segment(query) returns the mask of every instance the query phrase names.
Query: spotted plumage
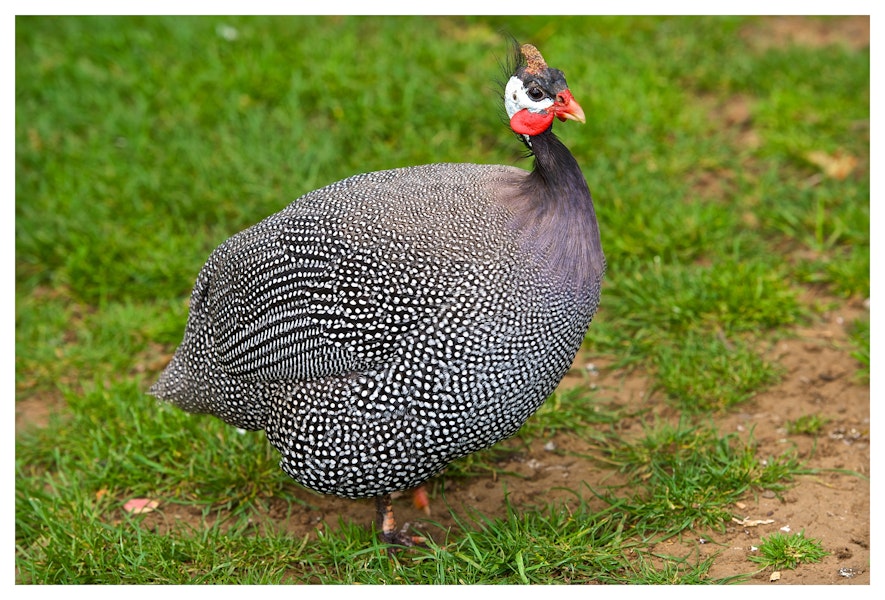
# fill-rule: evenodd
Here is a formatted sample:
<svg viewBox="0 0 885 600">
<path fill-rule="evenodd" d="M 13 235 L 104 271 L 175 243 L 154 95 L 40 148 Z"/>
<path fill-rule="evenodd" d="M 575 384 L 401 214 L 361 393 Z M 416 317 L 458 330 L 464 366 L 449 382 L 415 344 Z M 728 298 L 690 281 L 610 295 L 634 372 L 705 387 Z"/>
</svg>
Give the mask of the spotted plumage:
<svg viewBox="0 0 885 600">
<path fill-rule="evenodd" d="M 507 106 L 514 131 L 522 136 L 537 158 L 534 172 L 504 166 L 444 163 L 358 175 L 306 194 L 278 213 L 227 240 L 214 251 L 196 279 L 184 340 L 150 393 L 191 412 L 210 413 L 237 427 L 263 431 L 280 454 L 283 471 L 317 492 L 354 498 L 375 497 L 418 486 L 454 460 L 514 434 L 545 400 L 568 370 L 597 308 L 604 263 L 592 200 L 576 162 L 549 129 L 533 134 L 537 119 L 584 118 L 559 72 L 548 68 L 538 54 L 524 51 L 513 80 L 546 89 L 547 99 L 537 105 L 510 99 Z M 526 55 L 535 69 L 526 70 Z"/>
</svg>

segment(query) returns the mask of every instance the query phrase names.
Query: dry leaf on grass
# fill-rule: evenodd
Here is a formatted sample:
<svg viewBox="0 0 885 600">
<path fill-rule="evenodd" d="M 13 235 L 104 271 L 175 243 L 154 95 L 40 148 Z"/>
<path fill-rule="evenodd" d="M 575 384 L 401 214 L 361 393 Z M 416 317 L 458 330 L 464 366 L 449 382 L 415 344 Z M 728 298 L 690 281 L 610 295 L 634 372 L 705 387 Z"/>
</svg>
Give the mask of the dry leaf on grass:
<svg viewBox="0 0 885 600">
<path fill-rule="evenodd" d="M 754 526 L 769 524 L 774 523 L 774 519 L 760 519 L 756 520 L 747 518 L 742 519 L 738 519 L 733 517 L 732 521 L 740 525 L 747 527 L 756 527 Z"/>
<path fill-rule="evenodd" d="M 810 151 L 804 157 L 811 163 L 821 168 L 824 174 L 828 177 L 839 180 L 843 180 L 851 174 L 858 164 L 858 159 L 852 155 L 839 152 L 833 154 L 829 154 L 823 151 Z"/>
</svg>

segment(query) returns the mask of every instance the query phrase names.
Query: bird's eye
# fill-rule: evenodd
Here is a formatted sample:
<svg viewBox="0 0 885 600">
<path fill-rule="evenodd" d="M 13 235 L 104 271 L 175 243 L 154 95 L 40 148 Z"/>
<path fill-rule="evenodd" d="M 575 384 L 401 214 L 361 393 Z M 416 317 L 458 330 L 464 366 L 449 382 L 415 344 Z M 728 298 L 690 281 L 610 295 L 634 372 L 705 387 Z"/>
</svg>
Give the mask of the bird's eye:
<svg viewBox="0 0 885 600">
<path fill-rule="evenodd" d="M 535 101 L 540 101 L 545 97 L 545 93 L 540 89 L 536 87 L 532 87 L 527 92 L 530 98 Z"/>
</svg>

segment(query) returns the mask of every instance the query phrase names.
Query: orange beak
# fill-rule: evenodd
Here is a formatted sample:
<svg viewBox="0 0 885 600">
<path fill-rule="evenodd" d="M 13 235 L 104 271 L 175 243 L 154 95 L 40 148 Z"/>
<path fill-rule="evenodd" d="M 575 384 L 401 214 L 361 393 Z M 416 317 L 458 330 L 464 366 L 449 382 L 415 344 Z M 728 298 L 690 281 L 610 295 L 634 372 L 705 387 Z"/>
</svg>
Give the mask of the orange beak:
<svg viewBox="0 0 885 600">
<path fill-rule="evenodd" d="M 584 111 L 574 98 L 569 90 L 565 90 L 557 94 L 556 100 L 552 108 L 553 113 L 560 121 L 564 121 L 568 119 L 575 120 L 581 123 L 586 123 Z"/>
</svg>

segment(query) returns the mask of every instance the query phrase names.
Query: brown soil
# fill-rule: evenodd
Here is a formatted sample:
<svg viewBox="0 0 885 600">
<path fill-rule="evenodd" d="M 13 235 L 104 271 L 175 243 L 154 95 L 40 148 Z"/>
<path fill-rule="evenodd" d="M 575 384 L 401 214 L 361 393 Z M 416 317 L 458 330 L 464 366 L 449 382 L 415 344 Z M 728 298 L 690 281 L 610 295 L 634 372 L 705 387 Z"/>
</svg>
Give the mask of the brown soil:
<svg viewBox="0 0 885 600">
<path fill-rule="evenodd" d="M 793 16 L 774 16 L 761 20 L 758 24 L 744 29 L 741 36 L 756 49 L 765 49 L 775 47 L 783 47 L 791 45 L 812 47 L 843 46 L 856 50 L 870 47 L 870 15 L 856 15 L 842 18 Z"/>
</svg>

